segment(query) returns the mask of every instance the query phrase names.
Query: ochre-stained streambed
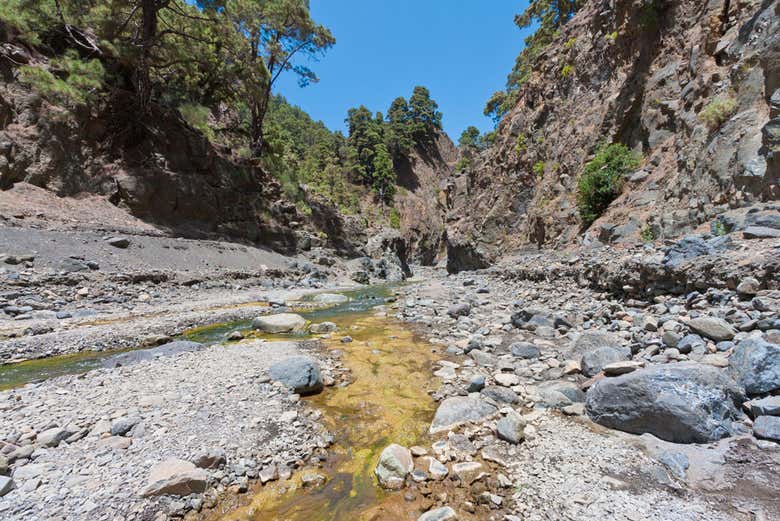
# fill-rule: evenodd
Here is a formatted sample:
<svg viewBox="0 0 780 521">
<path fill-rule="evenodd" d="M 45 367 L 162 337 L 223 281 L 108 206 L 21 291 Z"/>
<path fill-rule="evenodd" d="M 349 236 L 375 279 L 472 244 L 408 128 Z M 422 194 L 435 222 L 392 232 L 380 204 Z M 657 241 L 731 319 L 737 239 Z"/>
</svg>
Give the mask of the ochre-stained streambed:
<svg viewBox="0 0 780 521">
<path fill-rule="evenodd" d="M 374 468 L 381 450 L 389 443 L 397 443 L 407 446 L 426 443 L 425 437 L 436 405 L 427 392 L 431 384 L 430 367 L 436 355 L 431 346 L 402 324 L 376 311 L 345 313 L 331 309 L 317 314 L 317 320 L 331 320 L 338 324 L 340 331 L 324 341 L 327 350 L 340 350 L 342 360 L 352 373 L 352 383 L 345 387 L 332 387 L 313 397 L 305 398 L 309 404 L 323 413 L 322 421 L 335 436 L 335 444 L 329 448 L 327 460 L 320 466 L 308 466 L 295 472 L 291 480 L 274 482 L 256 488 L 247 495 L 226 501 L 206 516 L 209 520 L 318 521 L 416 519 L 420 512 L 420 503 L 405 500 L 403 492 L 385 492 L 377 486 Z M 302 485 L 301 477 L 310 471 L 327 477 L 325 485 L 309 488 Z M 350 343 L 340 343 L 342 334 L 349 334 L 354 340 Z"/>
</svg>

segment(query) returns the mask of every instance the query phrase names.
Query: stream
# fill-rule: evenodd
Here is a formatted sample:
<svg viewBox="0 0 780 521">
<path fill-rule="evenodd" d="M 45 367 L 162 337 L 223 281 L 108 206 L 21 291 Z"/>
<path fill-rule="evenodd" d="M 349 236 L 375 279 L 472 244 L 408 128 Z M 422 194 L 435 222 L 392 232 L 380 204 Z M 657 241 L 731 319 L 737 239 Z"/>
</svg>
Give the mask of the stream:
<svg viewBox="0 0 780 521">
<path fill-rule="evenodd" d="M 333 321 L 338 325 L 338 331 L 322 341 L 326 349 L 339 352 L 342 361 L 351 371 L 351 385 L 330 387 L 319 394 L 302 399 L 322 413 L 322 421 L 335 438 L 322 464 L 297 470 L 290 480 L 258 485 L 247 494 L 227 498 L 205 517 L 216 520 L 253 520 L 316 521 L 394 519 L 416 519 L 420 505 L 404 498 L 402 492 L 386 492 L 377 486 L 374 470 L 379 454 L 387 444 L 396 443 L 406 446 L 426 443 L 427 430 L 434 412 L 435 404 L 428 394 L 432 362 L 436 356 L 431 345 L 419 338 L 401 322 L 387 317 L 383 307 L 393 292 L 389 286 L 378 286 L 354 291 L 342 292 L 350 300 L 329 307 L 317 306 L 309 296 L 293 306 L 291 311 L 299 313 L 311 322 Z M 115 351 L 81 353 L 19 363 L 0 368 L 0 390 L 67 374 L 79 374 L 102 366 L 112 357 L 122 353 Z M 247 337 L 275 339 L 313 338 L 306 335 L 266 335 L 252 332 L 250 320 L 195 328 L 186 332 L 181 338 L 207 344 L 224 343 L 232 332 L 241 331 Z M 316 473 L 327 478 L 322 486 L 305 487 L 302 478 L 308 473 Z M 352 336 L 353 342 L 343 343 L 339 340 L 345 335 Z"/>
</svg>

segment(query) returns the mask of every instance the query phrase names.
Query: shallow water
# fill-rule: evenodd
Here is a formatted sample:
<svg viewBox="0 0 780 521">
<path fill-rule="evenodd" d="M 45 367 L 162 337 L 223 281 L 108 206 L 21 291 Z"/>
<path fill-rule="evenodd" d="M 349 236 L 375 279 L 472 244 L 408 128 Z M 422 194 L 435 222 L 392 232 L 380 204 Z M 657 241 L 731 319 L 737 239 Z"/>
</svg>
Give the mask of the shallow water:
<svg viewBox="0 0 780 521">
<path fill-rule="evenodd" d="M 388 444 L 397 443 L 407 446 L 426 443 L 426 433 L 434 412 L 434 403 L 427 392 L 431 365 L 434 355 L 430 345 L 418 338 L 400 323 L 369 311 L 322 316 L 339 324 L 339 332 L 325 342 L 328 349 L 341 350 L 343 363 L 352 370 L 353 381 L 349 386 L 328 388 L 318 395 L 305 399 L 324 414 L 322 419 L 329 431 L 335 435 L 335 444 L 329 449 L 327 462 L 320 468 L 303 468 L 290 481 L 275 482 L 258 488 L 242 506 L 223 515 L 215 514 L 212 519 L 235 520 L 325 521 L 389 519 L 417 519 L 419 505 L 405 501 L 401 492 L 385 492 L 378 487 L 373 471 L 381 451 Z M 305 472 L 315 472 L 328 477 L 325 486 L 312 489 L 302 487 L 300 477 Z M 339 341 L 342 332 L 354 337 L 352 343 L 343 344 Z"/>
</svg>

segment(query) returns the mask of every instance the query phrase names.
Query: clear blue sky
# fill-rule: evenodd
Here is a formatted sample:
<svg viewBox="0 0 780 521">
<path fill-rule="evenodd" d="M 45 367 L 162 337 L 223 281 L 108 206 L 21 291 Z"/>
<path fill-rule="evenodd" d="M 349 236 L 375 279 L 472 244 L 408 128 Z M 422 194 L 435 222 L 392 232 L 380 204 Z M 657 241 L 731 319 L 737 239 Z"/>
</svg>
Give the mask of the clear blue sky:
<svg viewBox="0 0 780 521">
<path fill-rule="evenodd" d="M 385 111 L 396 96 L 409 97 L 415 84 L 427 86 L 443 113 L 443 127 L 454 141 L 464 128 L 472 124 L 484 131 L 492 128 L 492 121 L 481 114 L 485 102 L 494 91 L 501 89 L 527 34 L 514 25 L 513 16 L 527 7 L 526 0 L 311 0 L 311 12 L 315 20 L 331 29 L 337 42 L 318 62 L 308 64 L 319 76 L 321 82 L 299 89 L 291 71 L 280 79 L 276 91 L 334 130 L 345 130 L 344 119 L 349 108 L 363 104 L 373 111 Z"/>
</svg>

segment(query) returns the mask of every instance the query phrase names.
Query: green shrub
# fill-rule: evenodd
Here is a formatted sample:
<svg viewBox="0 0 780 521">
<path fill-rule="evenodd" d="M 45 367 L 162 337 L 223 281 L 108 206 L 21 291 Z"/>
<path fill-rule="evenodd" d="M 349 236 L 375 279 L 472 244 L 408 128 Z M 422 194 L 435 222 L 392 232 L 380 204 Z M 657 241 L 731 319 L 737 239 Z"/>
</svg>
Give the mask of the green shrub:
<svg viewBox="0 0 780 521">
<path fill-rule="evenodd" d="M 618 36 L 618 32 L 617 31 L 613 31 L 613 32 L 606 35 L 606 38 L 612 43 L 613 43 L 617 40 Z"/>
<path fill-rule="evenodd" d="M 400 229 L 401 225 L 401 217 L 399 211 L 394 206 L 390 211 L 389 220 L 390 218 L 390 224 L 392 228 L 396 229 Z"/>
<path fill-rule="evenodd" d="M 538 161 L 532 166 L 532 170 L 536 177 L 540 179 L 543 177 L 545 170 L 545 163 L 542 161 Z"/>
<path fill-rule="evenodd" d="M 718 128 L 733 115 L 738 105 L 737 100 L 731 96 L 721 96 L 716 98 L 699 112 L 699 119 L 711 129 L 714 130 Z"/>
<path fill-rule="evenodd" d="M 19 68 L 19 80 L 29 85 L 44 98 L 53 103 L 63 105 L 70 108 L 86 105 L 95 100 L 103 88 L 105 72 L 100 61 L 96 59 L 86 61 L 81 59 L 75 50 L 68 50 L 63 57 L 50 59 L 49 70 L 39 66 L 23 66 Z"/>
<path fill-rule="evenodd" d="M 575 70 L 572 64 L 567 64 L 562 67 L 561 72 L 561 76 L 564 78 L 568 78 L 573 75 Z"/>
<path fill-rule="evenodd" d="M 640 233 L 640 238 L 643 242 L 648 243 L 655 241 L 656 237 L 654 230 L 650 224 L 646 224 L 643 228 Z"/>
<path fill-rule="evenodd" d="M 455 172 L 460 173 L 469 170 L 472 164 L 471 160 L 467 157 L 461 157 L 458 161 L 455 166 Z"/>
<path fill-rule="evenodd" d="M 576 43 L 577 39 L 576 37 L 573 37 L 571 38 L 565 42 L 564 47 L 567 50 L 571 49 Z"/>
<path fill-rule="evenodd" d="M 210 141 L 214 141 L 214 131 L 208 124 L 210 112 L 209 108 L 199 104 L 193 103 L 189 103 L 179 106 L 179 111 L 186 122 L 192 127 L 198 130 L 206 136 Z"/>
<path fill-rule="evenodd" d="M 517 137 L 515 146 L 515 150 L 517 154 L 521 154 L 527 150 L 526 140 L 526 136 L 523 134 L 519 134 Z"/>
<path fill-rule="evenodd" d="M 642 159 L 641 154 L 632 151 L 620 142 L 599 147 L 594 158 L 586 164 L 581 175 L 578 180 L 577 204 L 581 218 L 586 225 L 590 224 L 604 212 L 609 205 L 619 194 L 623 186 L 625 175 L 634 170 L 640 165 Z"/>
</svg>

